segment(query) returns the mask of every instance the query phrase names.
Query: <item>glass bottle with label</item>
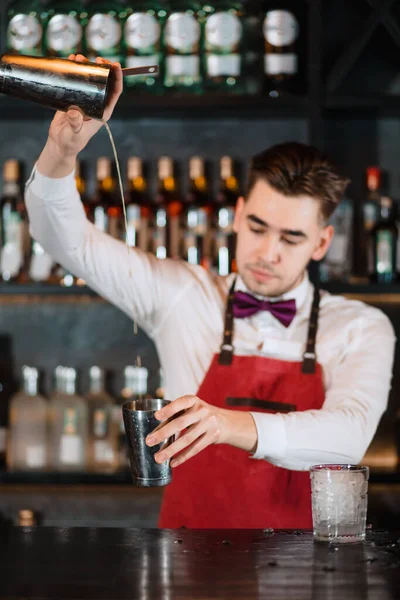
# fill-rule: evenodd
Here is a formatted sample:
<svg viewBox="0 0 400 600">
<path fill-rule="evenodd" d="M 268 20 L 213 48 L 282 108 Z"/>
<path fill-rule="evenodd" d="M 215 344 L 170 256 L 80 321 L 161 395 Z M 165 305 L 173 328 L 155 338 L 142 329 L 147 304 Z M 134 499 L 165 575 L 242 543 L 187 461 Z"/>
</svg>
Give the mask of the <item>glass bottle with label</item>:
<svg viewBox="0 0 400 600">
<path fill-rule="evenodd" d="M 26 237 L 27 225 L 26 212 L 21 191 L 20 178 L 20 166 L 17 160 L 13 159 L 5 160 L 3 168 L 3 196 L 0 202 L 1 234 L 1 247 L 0 272 L 2 280 L 7 282 L 12 281 L 16 281 L 21 275 L 24 266 L 26 255 Z"/>
<path fill-rule="evenodd" d="M 7 49 L 12 52 L 25 55 L 38 56 L 42 55 L 43 22 L 45 22 L 46 16 L 44 9 L 39 0 L 18 0 L 11 3 L 7 12 Z"/>
<path fill-rule="evenodd" d="M 113 413 L 114 401 L 111 395 L 105 389 L 105 383 L 104 370 L 97 366 L 90 367 L 90 386 L 88 394 L 86 396 L 88 403 L 89 434 L 88 447 L 88 470 L 98 472 L 111 472 L 115 470 L 117 465 L 117 439 L 114 434 L 113 419 Z"/>
<path fill-rule="evenodd" d="M 306 3 L 295 0 L 281 0 L 274 2 L 267 0 L 264 6 L 263 33 L 264 39 L 264 68 L 266 91 L 272 96 L 277 96 L 283 93 L 300 93 L 304 91 L 305 78 L 304 73 L 305 48 L 306 38 L 305 24 L 306 20 L 304 14 Z"/>
<path fill-rule="evenodd" d="M 55 56 L 67 58 L 71 54 L 85 54 L 83 42 L 84 38 L 83 34 L 84 28 L 87 23 L 87 14 L 82 2 L 76 0 L 72 3 L 68 0 L 54 0 L 51 4 L 47 6 L 48 21 L 44 37 L 45 45 L 46 55 L 51 56 Z"/>
<path fill-rule="evenodd" d="M 10 405 L 9 430 L 7 449 L 7 468 L 11 471 L 45 470 L 48 465 L 48 438 L 49 406 L 47 400 L 38 393 L 38 380 L 39 374 L 36 368 L 26 366 L 22 367 L 22 390 L 18 392 L 11 398 Z"/>
<path fill-rule="evenodd" d="M 344 197 L 339 204 L 330 219 L 328 224 L 333 225 L 335 232 L 326 256 L 320 265 L 320 277 L 321 281 L 344 280 L 351 274 L 352 268 L 352 243 L 353 221 L 353 203 L 349 198 Z"/>
<path fill-rule="evenodd" d="M 57 471 L 84 471 L 86 467 L 88 420 L 88 409 L 86 400 L 76 393 L 76 370 L 68 367 L 56 367 L 56 390 L 50 399 L 51 417 L 51 454 L 52 468 Z"/>
<path fill-rule="evenodd" d="M 114 215 L 114 221 L 111 227 L 110 218 L 110 209 L 116 205 L 116 193 L 117 185 L 116 180 L 113 176 L 112 171 L 112 161 L 106 157 L 102 157 L 97 159 L 96 172 L 96 176 L 97 182 L 95 192 L 88 203 L 86 211 L 88 217 L 100 231 L 107 233 L 113 230 L 113 233 L 118 235 L 119 228 Z"/>
<path fill-rule="evenodd" d="M 173 160 L 169 157 L 161 157 L 158 161 L 158 178 L 156 200 L 156 207 L 154 213 L 154 225 L 153 236 L 154 252 L 158 258 L 179 258 L 181 243 L 181 231 L 180 222 L 183 205 L 179 197 L 177 178 L 175 177 Z"/>
<path fill-rule="evenodd" d="M 126 402 L 137 399 L 140 400 L 147 395 L 148 385 L 148 369 L 141 366 L 134 366 L 130 365 L 125 367 L 124 372 L 124 386 L 114 408 L 115 414 L 114 422 L 118 430 L 118 453 L 119 457 L 118 461 L 120 470 L 129 467 L 129 462 L 125 430 L 122 412 L 122 405 Z"/>
<path fill-rule="evenodd" d="M 126 241 L 130 247 L 137 247 L 146 252 L 149 248 L 150 235 L 149 230 L 149 225 L 151 213 L 151 208 L 148 190 L 147 179 L 145 175 L 143 162 L 141 158 L 137 157 L 130 157 L 128 161 L 128 187 L 126 209 L 128 230 Z"/>
<path fill-rule="evenodd" d="M 85 41 L 89 60 L 94 61 L 97 56 L 103 57 L 111 61 L 123 63 L 123 49 L 122 34 L 127 12 L 120 2 L 116 0 L 93 0 L 86 5 L 88 16 L 88 23 L 85 30 Z"/>
<path fill-rule="evenodd" d="M 206 172 L 205 159 L 196 156 L 189 159 L 189 188 L 186 200 L 184 215 L 184 238 L 183 242 L 184 250 L 182 257 L 190 263 L 209 267 L 209 263 L 211 255 L 211 223 L 212 205 L 210 195 L 210 187 Z"/>
<path fill-rule="evenodd" d="M 378 221 L 380 210 L 380 205 L 382 193 L 381 190 L 382 172 L 379 167 L 372 166 L 367 168 L 366 173 L 366 181 L 367 193 L 362 207 L 363 223 L 363 233 L 361 241 L 362 251 L 362 270 L 364 275 L 371 275 L 375 269 L 371 252 L 371 248 L 368 244 L 370 234 Z"/>
<path fill-rule="evenodd" d="M 162 67 L 162 33 L 167 13 L 165 9 L 156 3 L 143 3 L 134 4 L 134 6 L 128 8 L 128 16 L 124 26 L 125 62 L 125 67 L 137 67 L 151 65 L 159 65 L 159 72 L 158 76 L 131 76 L 125 77 L 126 86 L 158 92 L 163 92 L 162 75 L 161 69 Z"/>
<path fill-rule="evenodd" d="M 164 85 L 174 90 L 187 90 L 193 93 L 202 92 L 202 80 L 201 53 L 203 41 L 204 13 L 199 4 L 194 1 L 187 0 L 172 0 L 171 8 L 167 17 L 164 30 L 165 64 L 165 70 Z"/>
<path fill-rule="evenodd" d="M 57 275 L 53 259 L 36 240 L 32 240 L 31 255 L 29 265 L 29 277 L 30 281 L 40 283 L 59 283 L 59 277 Z"/>
<path fill-rule="evenodd" d="M 370 232 L 376 224 L 378 220 L 380 209 L 382 172 L 380 168 L 371 166 L 367 168 L 366 174 L 367 196 L 363 205 L 363 216 L 364 232 Z"/>
<path fill-rule="evenodd" d="M 397 277 L 397 267 L 396 263 L 397 251 L 397 239 L 398 235 L 394 212 L 393 202 L 391 198 L 382 196 L 380 200 L 380 217 L 377 223 L 370 232 L 370 238 L 369 238 L 373 269 L 371 273 L 371 277 L 372 281 L 380 283 L 392 283 L 396 281 Z"/>
<path fill-rule="evenodd" d="M 244 39 L 244 21 L 245 11 L 243 5 L 238 2 L 229 2 L 225 0 L 220 1 L 202 7 L 207 16 L 205 20 L 204 43 L 205 62 L 204 67 L 206 88 L 230 92 L 242 92 L 242 59 Z"/>
<path fill-rule="evenodd" d="M 214 215 L 214 226 L 215 230 L 213 260 L 213 266 L 219 275 L 226 275 L 235 269 L 234 257 L 235 255 L 235 235 L 233 230 L 236 202 L 240 194 L 239 179 L 236 172 L 236 166 L 232 158 L 228 156 L 223 156 L 220 161 L 220 178 L 219 189 L 216 200 L 216 205 Z"/>
</svg>

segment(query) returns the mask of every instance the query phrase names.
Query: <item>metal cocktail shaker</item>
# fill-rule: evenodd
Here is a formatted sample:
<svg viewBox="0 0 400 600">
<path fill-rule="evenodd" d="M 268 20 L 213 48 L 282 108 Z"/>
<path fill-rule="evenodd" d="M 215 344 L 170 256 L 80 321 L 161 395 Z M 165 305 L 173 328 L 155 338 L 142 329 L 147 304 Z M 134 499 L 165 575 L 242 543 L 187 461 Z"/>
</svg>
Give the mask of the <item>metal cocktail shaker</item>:
<svg viewBox="0 0 400 600">
<path fill-rule="evenodd" d="M 127 402 L 122 407 L 125 430 L 127 438 L 130 462 L 133 481 L 136 486 L 146 487 L 159 486 L 163 486 L 171 482 L 172 476 L 171 468 L 168 461 L 160 464 L 155 461 L 154 455 L 162 448 L 174 441 L 174 437 L 166 440 L 161 444 L 151 447 L 147 446 L 146 442 L 146 438 L 151 432 L 165 424 L 159 421 L 155 418 L 154 413 L 170 402 L 166 400 L 156 399 L 144 399 Z"/>
<path fill-rule="evenodd" d="M 23 55 L 5 54 L 0 57 L 0 93 L 35 102 L 51 109 L 65 111 L 73 107 L 78 109 L 87 117 L 101 120 L 107 104 L 109 92 L 112 88 L 113 70 L 111 65 L 88 62 L 83 63 L 56 57 L 36 57 Z M 122 69 L 123 76 L 132 75 L 155 75 L 159 72 L 157 65 L 149 65 Z"/>
<path fill-rule="evenodd" d="M 111 85 L 112 66 L 108 65 L 92 63 L 80 63 L 66 59 L 53 57 L 47 58 L 6 54 L 0 57 L 0 93 L 32 101 L 55 110 L 67 111 L 70 107 L 77 107 L 87 118 L 102 119 Z"/>
</svg>

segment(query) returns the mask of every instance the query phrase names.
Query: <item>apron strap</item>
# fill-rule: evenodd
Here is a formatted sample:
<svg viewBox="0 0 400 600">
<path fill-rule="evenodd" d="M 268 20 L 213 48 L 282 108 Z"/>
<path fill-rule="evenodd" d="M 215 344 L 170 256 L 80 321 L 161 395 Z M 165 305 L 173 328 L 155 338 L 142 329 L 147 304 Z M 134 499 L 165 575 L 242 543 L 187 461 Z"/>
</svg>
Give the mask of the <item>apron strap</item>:
<svg viewBox="0 0 400 600">
<path fill-rule="evenodd" d="M 316 345 L 316 340 L 318 325 L 319 308 L 320 298 L 320 289 L 315 285 L 311 312 L 309 320 L 308 337 L 305 351 L 303 355 L 302 369 L 302 373 L 307 374 L 314 374 L 316 370 L 316 353 L 315 349 Z"/>
<path fill-rule="evenodd" d="M 226 366 L 232 365 L 233 355 L 233 351 L 234 349 L 232 344 L 233 334 L 233 325 L 234 321 L 233 316 L 233 300 L 236 281 L 236 276 L 230 288 L 227 303 L 224 324 L 224 331 L 222 343 L 220 347 L 219 364 Z"/>
<path fill-rule="evenodd" d="M 316 370 L 316 354 L 315 350 L 318 325 L 318 321 L 320 297 L 320 289 L 315 285 L 311 313 L 309 319 L 308 335 L 306 349 L 303 355 L 302 372 L 306 374 L 314 374 Z M 218 361 L 220 365 L 228 366 L 232 364 L 234 348 L 232 343 L 234 319 L 233 318 L 233 301 L 236 278 L 235 278 L 229 291 L 225 315 L 223 340 L 220 348 L 220 352 Z"/>
</svg>

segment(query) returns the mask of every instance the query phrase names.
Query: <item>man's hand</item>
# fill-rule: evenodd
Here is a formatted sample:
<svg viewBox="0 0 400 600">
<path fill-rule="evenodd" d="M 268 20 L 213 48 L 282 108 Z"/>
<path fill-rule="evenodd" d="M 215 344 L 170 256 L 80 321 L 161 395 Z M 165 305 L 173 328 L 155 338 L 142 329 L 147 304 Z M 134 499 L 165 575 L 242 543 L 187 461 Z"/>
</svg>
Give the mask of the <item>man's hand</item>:
<svg viewBox="0 0 400 600">
<path fill-rule="evenodd" d="M 46 145 L 38 161 L 38 168 L 41 173 L 49 177 L 60 178 L 69 174 L 74 169 L 77 156 L 86 146 L 90 140 L 100 129 L 103 125 L 101 121 L 84 117 L 78 109 L 71 109 L 66 112 L 57 111 L 50 126 L 49 135 Z M 112 63 L 104 58 L 98 57 L 95 63 L 102 64 L 110 64 L 113 68 L 113 86 L 109 95 L 107 105 L 103 117 L 106 121 L 110 119 L 123 89 L 123 77 L 120 63 Z M 77 62 L 89 62 L 82 54 L 75 55 L 71 54 L 68 58 Z"/>
<path fill-rule="evenodd" d="M 227 410 L 210 405 L 196 396 L 186 395 L 175 400 L 155 413 L 155 417 L 161 421 L 169 420 L 166 424 L 151 434 L 146 439 L 147 445 L 152 446 L 159 444 L 173 435 L 180 434 L 178 438 L 173 443 L 156 454 L 155 459 L 159 464 L 171 458 L 171 466 L 175 467 L 192 457 L 211 444 L 229 444 L 250 452 L 255 451 L 257 443 L 257 432 L 254 421 L 250 413 L 237 411 Z M 173 417 L 183 411 L 182 415 Z"/>
</svg>

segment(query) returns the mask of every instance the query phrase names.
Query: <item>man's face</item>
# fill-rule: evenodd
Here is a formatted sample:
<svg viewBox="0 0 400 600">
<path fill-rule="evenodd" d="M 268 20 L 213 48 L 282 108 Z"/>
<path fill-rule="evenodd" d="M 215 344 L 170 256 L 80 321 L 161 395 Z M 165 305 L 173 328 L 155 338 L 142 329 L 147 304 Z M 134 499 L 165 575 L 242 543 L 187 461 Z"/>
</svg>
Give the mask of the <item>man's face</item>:
<svg viewBox="0 0 400 600">
<path fill-rule="evenodd" d="M 246 202 L 242 197 L 238 199 L 235 216 L 234 229 L 237 234 L 236 257 L 238 271 L 248 289 L 257 294 L 273 297 L 278 296 L 292 289 L 301 282 L 306 267 L 311 259 L 321 260 L 326 253 L 333 235 L 333 226 L 324 226 L 320 214 L 320 206 L 317 200 L 307 196 L 287 197 L 276 191 L 265 181 L 259 179 L 254 186 Z"/>
</svg>

